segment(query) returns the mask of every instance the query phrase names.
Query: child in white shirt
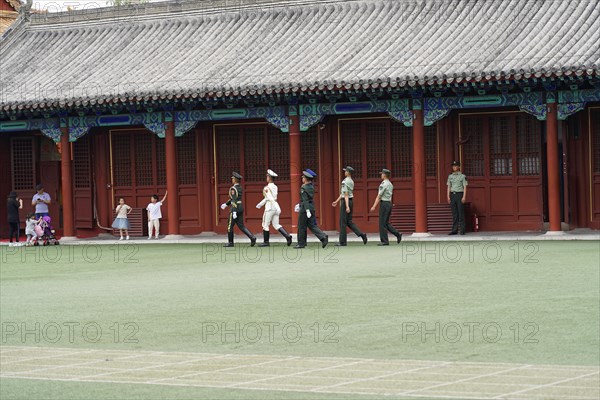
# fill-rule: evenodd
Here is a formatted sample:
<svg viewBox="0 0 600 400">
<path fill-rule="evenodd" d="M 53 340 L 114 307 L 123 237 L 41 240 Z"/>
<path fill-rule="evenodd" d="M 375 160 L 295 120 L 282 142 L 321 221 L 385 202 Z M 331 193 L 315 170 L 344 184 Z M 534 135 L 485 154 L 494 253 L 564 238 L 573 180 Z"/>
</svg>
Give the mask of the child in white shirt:
<svg viewBox="0 0 600 400">
<path fill-rule="evenodd" d="M 166 200 L 167 192 L 165 194 L 161 201 L 158 201 L 158 195 L 156 194 L 152 195 L 151 200 L 147 207 L 148 217 L 148 239 L 151 239 L 153 234 L 153 228 L 155 232 L 155 239 L 159 239 L 160 221 L 162 217 L 161 210 L 162 203 Z"/>
</svg>

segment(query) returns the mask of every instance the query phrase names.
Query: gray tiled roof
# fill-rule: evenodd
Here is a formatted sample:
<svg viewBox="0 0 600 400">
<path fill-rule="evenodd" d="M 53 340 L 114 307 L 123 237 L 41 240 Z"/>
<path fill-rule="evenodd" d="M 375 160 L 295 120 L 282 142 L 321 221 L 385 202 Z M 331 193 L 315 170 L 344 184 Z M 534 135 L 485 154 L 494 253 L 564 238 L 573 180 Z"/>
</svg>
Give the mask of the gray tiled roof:
<svg viewBox="0 0 600 400">
<path fill-rule="evenodd" d="M 380 80 L 391 86 L 422 85 L 469 80 L 489 79 L 499 75 L 519 77 L 531 74 L 572 73 L 597 74 L 600 67 L 600 0 L 360 0 L 340 1 L 276 0 L 196 1 L 181 0 L 120 8 L 110 8 L 72 13 L 31 15 L 31 22 L 18 22 L 0 41 L 2 91 L 0 106 L 30 105 L 42 102 L 101 99 L 116 97 L 176 94 L 211 96 L 218 92 L 277 91 L 301 90 L 317 85 L 331 86 Z"/>
</svg>

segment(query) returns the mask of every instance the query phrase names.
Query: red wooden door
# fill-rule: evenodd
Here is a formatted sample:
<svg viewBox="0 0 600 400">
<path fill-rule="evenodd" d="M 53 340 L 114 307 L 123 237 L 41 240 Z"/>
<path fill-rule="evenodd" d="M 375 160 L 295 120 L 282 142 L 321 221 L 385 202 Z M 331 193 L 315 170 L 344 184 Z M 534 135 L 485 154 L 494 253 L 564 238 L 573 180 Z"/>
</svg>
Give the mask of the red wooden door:
<svg viewBox="0 0 600 400">
<path fill-rule="evenodd" d="M 5 172 L 0 175 L 0 238 L 5 238 L 8 234 L 7 211 L 6 199 L 10 191 L 13 190 L 11 158 L 11 139 L 6 135 L 2 135 L 0 138 L 0 171 Z M 22 210 L 21 220 L 23 220 L 27 211 Z M 24 209 L 29 210 L 26 203 L 24 200 Z M 21 196 L 26 193 L 17 193 Z M 30 167 L 30 171 L 34 168 Z"/>
<path fill-rule="evenodd" d="M 73 185 L 74 207 L 74 216 L 75 228 L 92 229 L 94 216 L 93 210 L 91 164 L 91 140 L 88 134 L 73 143 L 72 148 L 73 164 Z"/>
<path fill-rule="evenodd" d="M 591 221 L 591 228 L 600 229 L 600 108 L 596 107 L 589 110 L 590 116 L 589 120 L 590 150 L 590 164 L 591 173 L 590 177 L 591 203 L 590 217 Z"/>
<path fill-rule="evenodd" d="M 351 165 L 355 170 L 353 178 L 355 184 L 354 199 L 354 220 L 362 229 L 368 232 L 378 232 L 378 213 L 370 213 L 370 208 L 378 193 L 378 188 L 381 182 L 380 171 L 384 168 L 390 169 L 392 173 L 391 181 L 394 185 L 394 192 L 393 201 L 394 205 L 414 205 L 413 176 L 413 146 L 412 129 L 394 121 L 387 117 L 356 119 L 343 119 L 339 121 L 340 161 L 341 166 Z M 425 129 L 426 164 L 427 185 L 436 196 L 428 196 L 428 203 L 437 203 L 437 133 L 436 126 L 432 126 Z M 338 190 L 344 173 L 340 172 L 334 175 L 340 179 L 337 185 Z M 339 227 L 339 208 L 336 208 L 336 222 Z M 414 226 L 414 214 L 407 226 Z"/>
<path fill-rule="evenodd" d="M 287 134 L 265 123 L 218 125 L 214 126 L 216 158 L 216 180 L 215 184 L 216 198 L 215 210 L 217 223 L 215 230 L 221 233 L 226 231 L 229 209 L 221 210 L 218 206 L 228 200 L 228 190 L 231 185 L 231 175 L 233 171 L 239 172 L 244 178 L 241 183 L 243 187 L 244 221 L 250 230 L 256 234 L 261 232 L 263 209 L 255 209 L 256 204 L 262 200 L 262 190 L 266 183 L 266 169 L 272 169 L 279 175 L 275 182 L 279 188 L 278 201 L 282 208 L 280 223 L 284 226 L 289 227 L 293 217 L 289 209 L 290 200 L 289 155 L 289 138 Z"/>
<path fill-rule="evenodd" d="M 460 115 L 462 151 L 462 170 L 467 175 L 469 184 L 468 195 L 472 211 L 478 213 L 481 230 L 521 230 L 526 229 L 541 230 L 543 221 L 541 123 L 531 116 L 521 113 L 504 113 L 506 114 L 468 115 Z"/>
<path fill-rule="evenodd" d="M 9 190 L 15 190 L 19 196 L 23 201 L 23 209 L 22 211 L 25 215 L 35 211 L 35 207 L 31 203 L 32 198 L 36 192 L 35 188 L 38 181 L 37 169 L 37 162 L 35 141 L 35 137 L 23 137 L 13 137 L 10 139 L 11 155 L 11 178 L 12 186 Z"/>
<path fill-rule="evenodd" d="M 165 152 L 164 140 L 145 130 L 112 130 L 110 134 L 111 150 L 111 185 L 113 189 L 113 198 L 110 207 L 114 209 L 118 197 L 124 197 L 126 203 L 132 207 L 145 209 L 153 194 L 158 194 L 160 201 L 166 189 Z M 170 195 L 162 208 L 162 216 L 161 233 L 168 234 L 167 215 L 167 208 L 170 201 L 178 201 L 176 193 Z"/>
</svg>

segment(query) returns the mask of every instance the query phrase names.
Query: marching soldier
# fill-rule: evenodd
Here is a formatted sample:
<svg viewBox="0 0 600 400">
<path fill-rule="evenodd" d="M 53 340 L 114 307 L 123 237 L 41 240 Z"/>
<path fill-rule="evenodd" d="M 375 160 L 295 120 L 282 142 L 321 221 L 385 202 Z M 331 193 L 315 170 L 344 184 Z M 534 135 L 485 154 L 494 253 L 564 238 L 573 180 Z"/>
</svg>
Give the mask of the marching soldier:
<svg viewBox="0 0 600 400">
<path fill-rule="evenodd" d="M 393 191 L 393 185 L 389 179 L 391 171 L 387 169 L 383 169 L 381 172 L 382 183 L 380 184 L 378 194 L 372 207 L 370 212 L 374 212 L 378 204 L 380 204 L 379 213 L 379 221 L 380 239 L 381 243 L 377 246 L 389 246 L 388 231 L 397 237 L 397 243 L 401 243 L 402 235 L 389 223 L 392 207 L 392 203 L 391 203 Z"/>
<path fill-rule="evenodd" d="M 303 171 L 302 179 L 302 183 L 300 195 L 301 203 L 296 206 L 296 211 L 299 212 L 298 223 L 298 244 L 293 248 L 300 249 L 306 247 L 307 239 L 307 228 L 309 228 L 317 237 L 322 243 L 322 247 L 325 248 L 328 243 L 328 236 L 317 226 L 315 214 L 315 209 L 313 200 L 314 196 L 314 187 L 312 182 L 316 175 L 313 171 L 306 169 L 308 170 Z"/>
<path fill-rule="evenodd" d="M 224 209 L 228 206 L 230 206 L 230 211 L 228 223 L 228 243 L 223 246 L 226 247 L 234 247 L 234 231 L 233 233 L 234 224 L 237 224 L 240 230 L 250 238 L 251 246 L 254 246 L 256 242 L 256 238 L 245 226 L 243 220 L 242 188 L 240 182 L 242 177 L 238 172 L 233 172 L 231 177 L 232 185 L 229 190 L 229 200 L 221 205 L 221 209 Z"/>
<path fill-rule="evenodd" d="M 451 205 L 453 220 L 452 230 L 448 235 L 455 235 L 459 233 L 464 236 L 466 226 L 465 221 L 464 204 L 466 200 L 468 181 L 467 183 L 467 178 L 460 170 L 460 162 L 456 161 L 452 161 L 452 168 L 453 172 L 449 175 L 447 182 L 447 202 Z"/>
<path fill-rule="evenodd" d="M 279 223 L 279 216 L 281 212 L 281 209 L 277 201 L 278 189 L 274 182 L 274 178 L 278 176 L 275 172 L 270 169 L 267 172 L 267 180 L 268 184 L 263 189 L 263 200 L 255 206 L 259 209 L 265 206 L 265 210 L 263 214 L 262 224 L 263 230 L 263 243 L 258 246 L 261 247 L 265 247 L 269 246 L 270 233 L 269 228 L 270 224 L 286 238 L 287 244 L 289 247 L 292 242 L 292 237 Z"/>
<path fill-rule="evenodd" d="M 345 178 L 341 184 L 340 196 L 331 205 L 335 207 L 342 201 L 340 209 L 340 228 L 339 241 L 335 246 L 347 246 L 347 227 L 349 227 L 357 236 L 362 238 L 363 244 L 367 244 L 367 235 L 361 232 L 357 225 L 352 221 L 353 209 L 353 198 L 354 182 L 352 178 L 352 174 L 354 170 L 350 165 L 342 169 L 345 173 Z"/>
</svg>

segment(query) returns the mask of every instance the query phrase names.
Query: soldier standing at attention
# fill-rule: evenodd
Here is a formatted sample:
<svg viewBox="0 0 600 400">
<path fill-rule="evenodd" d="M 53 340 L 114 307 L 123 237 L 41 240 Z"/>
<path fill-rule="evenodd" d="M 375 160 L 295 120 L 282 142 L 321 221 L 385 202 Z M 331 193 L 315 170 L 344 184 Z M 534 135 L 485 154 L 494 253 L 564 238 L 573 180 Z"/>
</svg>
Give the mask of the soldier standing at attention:
<svg viewBox="0 0 600 400">
<path fill-rule="evenodd" d="M 281 209 L 277 201 L 278 189 L 274 182 L 274 178 L 278 176 L 275 172 L 270 169 L 267 172 L 267 180 L 268 184 L 263 189 L 263 200 L 255 207 L 259 209 L 265 205 L 265 210 L 263 214 L 262 224 L 263 230 L 263 243 L 258 247 L 268 247 L 269 245 L 270 234 L 269 227 L 272 224 L 274 228 L 280 232 L 286 239 L 288 247 L 292 242 L 292 237 L 279 223 L 279 216 L 281 212 Z"/>
<path fill-rule="evenodd" d="M 303 185 L 301 187 L 300 195 L 301 203 L 296 206 L 296 211 L 299 212 L 298 223 L 298 244 L 293 248 L 300 249 L 305 248 L 307 243 L 307 228 L 309 228 L 317 237 L 322 243 L 322 247 L 325 248 L 328 243 L 328 236 L 317 226 L 315 214 L 315 209 L 313 200 L 314 196 L 314 187 L 312 182 L 316 175 L 313 171 L 306 169 L 308 170 L 303 171 L 302 180 Z"/>
<path fill-rule="evenodd" d="M 389 246 L 388 231 L 397 237 L 397 243 L 401 243 L 402 236 L 389 222 L 392 209 L 392 203 L 391 203 L 393 191 L 393 185 L 389 179 L 391 171 L 387 169 L 383 169 L 381 172 L 381 176 L 382 182 L 379 187 L 378 195 L 370 211 L 374 212 L 378 204 L 380 204 L 379 213 L 380 242 L 377 246 Z"/>
<path fill-rule="evenodd" d="M 452 161 L 452 168 L 453 172 L 449 175 L 447 182 L 447 202 L 451 205 L 453 220 L 452 230 L 448 235 L 455 235 L 459 233 L 464 236 L 466 226 L 465 222 L 464 203 L 466 202 L 467 188 L 468 185 L 467 178 L 460 170 L 460 162 L 456 161 Z"/>
<path fill-rule="evenodd" d="M 233 233 L 234 224 L 237 224 L 240 230 L 250 238 L 251 246 L 254 246 L 256 242 L 256 238 L 245 226 L 243 220 L 242 189 L 240 182 L 242 177 L 239 173 L 233 172 L 231 177 L 232 185 L 229 191 L 229 200 L 221 205 L 221 209 L 224 209 L 228 206 L 230 206 L 230 211 L 228 223 L 228 243 L 223 246 L 226 247 L 234 247 L 234 231 Z"/>
<path fill-rule="evenodd" d="M 341 200 L 340 215 L 340 228 L 339 241 L 335 246 L 347 246 L 347 227 L 349 227 L 357 236 L 362 238 L 363 244 L 367 244 L 367 235 L 361 232 L 357 225 L 352 221 L 353 209 L 353 198 L 354 182 L 352 178 L 352 174 L 354 170 L 350 165 L 342 169 L 345 173 L 345 178 L 341 184 L 341 191 L 340 196 L 331 204 L 335 208 Z"/>
</svg>

